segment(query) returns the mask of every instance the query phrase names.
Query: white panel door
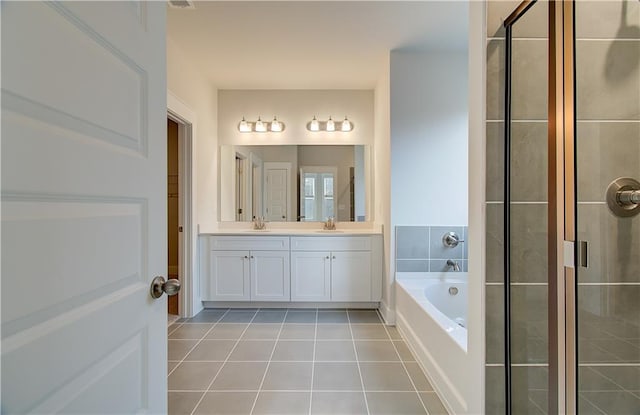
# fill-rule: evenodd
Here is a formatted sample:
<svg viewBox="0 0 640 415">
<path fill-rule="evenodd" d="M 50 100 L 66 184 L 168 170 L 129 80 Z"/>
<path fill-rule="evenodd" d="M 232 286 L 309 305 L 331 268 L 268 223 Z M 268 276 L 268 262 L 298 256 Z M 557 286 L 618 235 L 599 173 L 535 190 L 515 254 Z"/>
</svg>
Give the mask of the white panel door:
<svg viewBox="0 0 640 415">
<path fill-rule="evenodd" d="M 291 301 L 331 301 L 331 257 L 329 252 L 311 251 L 307 252 L 291 252 Z"/>
<path fill-rule="evenodd" d="M 290 276 L 289 251 L 252 251 L 250 256 L 251 260 L 251 300 L 256 301 L 290 301 Z"/>
<path fill-rule="evenodd" d="M 167 296 L 154 301 L 149 294 L 151 279 L 166 272 L 166 121 L 165 4 L 128 2 L 2 2 L 2 266 L 2 413 L 166 413 L 167 363 Z"/>
<path fill-rule="evenodd" d="M 265 190 L 266 194 L 265 208 L 266 212 L 266 219 L 269 221 L 285 221 L 287 218 L 287 211 L 288 173 L 287 169 L 268 169 L 265 171 L 266 179 L 266 186 Z"/>
<path fill-rule="evenodd" d="M 210 262 L 211 266 L 209 276 L 208 289 L 203 290 L 203 300 L 220 301 L 246 301 L 250 300 L 250 264 L 249 251 L 211 251 L 210 258 Z"/>
<path fill-rule="evenodd" d="M 332 252 L 332 259 L 331 284 L 331 301 L 371 301 L 371 256 L 370 252 Z"/>
</svg>

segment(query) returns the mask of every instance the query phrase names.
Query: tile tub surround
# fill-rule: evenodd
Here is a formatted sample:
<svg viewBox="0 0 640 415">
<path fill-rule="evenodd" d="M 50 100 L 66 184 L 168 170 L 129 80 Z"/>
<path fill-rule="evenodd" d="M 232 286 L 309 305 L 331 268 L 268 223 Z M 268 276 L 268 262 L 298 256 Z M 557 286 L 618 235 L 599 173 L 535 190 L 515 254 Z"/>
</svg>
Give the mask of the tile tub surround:
<svg viewBox="0 0 640 415">
<path fill-rule="evenodd" d="M 439 272 L 447 270 L 446 260 L 451 259 L 459 263 L 461 272 L 468 271 L 468 251 L 466 242 L 461 242 L 455 249 L 443 246 L 442 238 L 445 233 L 452 232 L 457 233 L 461 241 L 466 241 L 468 230 L 467 226 L 396 226 L 396 272 Z"/>
<path fill-rule="evenodd" d="M 193 318 L 178 320 L 168 328 L 169 358 L 169 414 L 261 414 L 266 413 L 291 414 L 443 414 L 447 412 L 395 327 L 385 326 L 375 310 L 313 309 L 246 309 L 241 311 L 225 309 L 206 309 Z"/>
</svg>

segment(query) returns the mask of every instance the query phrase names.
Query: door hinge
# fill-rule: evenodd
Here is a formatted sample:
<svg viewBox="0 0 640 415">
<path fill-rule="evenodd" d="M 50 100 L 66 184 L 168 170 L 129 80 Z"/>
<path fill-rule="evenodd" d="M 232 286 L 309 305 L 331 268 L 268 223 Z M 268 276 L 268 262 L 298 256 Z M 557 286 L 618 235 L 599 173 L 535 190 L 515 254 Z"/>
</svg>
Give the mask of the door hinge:
<svg viewBox="0 0 640 415">
<path fill-rule="evenodd" d="M 181 226 L 179 226 L 178 229 L 179 232 L 183 232 L 183 227 Z"/>
</svg>

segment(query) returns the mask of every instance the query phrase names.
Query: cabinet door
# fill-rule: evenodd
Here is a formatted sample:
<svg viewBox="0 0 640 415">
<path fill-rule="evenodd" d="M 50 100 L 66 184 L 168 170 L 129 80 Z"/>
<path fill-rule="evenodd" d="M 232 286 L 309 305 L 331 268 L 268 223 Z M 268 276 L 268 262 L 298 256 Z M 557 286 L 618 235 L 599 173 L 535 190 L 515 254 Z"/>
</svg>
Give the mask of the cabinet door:
<svg viewBox="0 0 640 415">
<path fill-rule="evenodd" d="M 331 301 L 371 301 L 371 252 L 333 252 L 332 257 L 331 288 Z"/>
<path fill-rule="evenodd" d="M 207 289 L 203 290 L 203 300 L 220 301 L 241 301 L 250 300 L 250 280 L 249 251 L 210 251 L 210 273 L 208 277 L 208 285 Z"/>
<path fill-rule="evenodd" d="M 290 301 L 290 281 L 289 252 L 284 251 L 252 251 L 250 255 L 251 265 L 251 300 L 256 301 Z"/>
<path fill-rule="evenodd" d="M 310 251 L 306 252 L 291 252 L 291 301 L 331 301 L 331 259 L 329 252 L 319 252 Z"/>
</svg>

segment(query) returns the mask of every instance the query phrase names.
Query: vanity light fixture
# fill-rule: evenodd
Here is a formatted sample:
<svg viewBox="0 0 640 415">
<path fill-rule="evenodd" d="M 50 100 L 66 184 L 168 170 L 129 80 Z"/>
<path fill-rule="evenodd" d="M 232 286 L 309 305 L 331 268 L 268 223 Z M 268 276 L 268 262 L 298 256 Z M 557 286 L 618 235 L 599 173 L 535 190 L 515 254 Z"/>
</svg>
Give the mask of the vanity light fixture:
<svg viewBox="0 0 640 415">
<path fill-rule="evenodd" d="M 239 132 L 244 133 L 248 133 L 255 132 L 259 133 L 270 132 L 280 132 L 284 131 L 285 127 L 284 123 L 281 121 L 279 121 L 275 115 L 273 121 L 269 122 L 262 121 L 260 116 L 258 120 L 254 122 L 245 120 L 244 116 L 237 127 Z"/>
<path fill-rule="evenodd" d="M 331 118 L 331 115 L 327 121 L 320 121 L 314 116 L 312 120 L 307 123 L 307 130 L 313 132 L 319 132 L 323 131 L 330 132 L 334 132 L 339 131 L 344 132 L 351 132 L 354 127 L 353 123 L 345 116 L 345 119 L 341 122 L 337 123 L 341 125 L 339 130 L 337 130 L 336 122 Z"/>
<path fill-rule="evenodd" d="M 260 117 L 258 117 L 258 119 L 255 124 L 255 131 L 258 132 L 266 132 L 267 130 L 266 124 L 262 121 Z"/>
<path fill-rule="evenodd" d="M 350 132 L 353 128 L 352 123 L 348 120 L 346 116 L 342 123 L 341 127 L 341 131 L 344 132 Z"/>
<path fill-rule="evenodd" d="M 311 131 L 315 132 L 320 131 L 320 124 L 316 117 L 314 116 L 310 123 L 309 122 L 308 129 Z"/>
</svg>

